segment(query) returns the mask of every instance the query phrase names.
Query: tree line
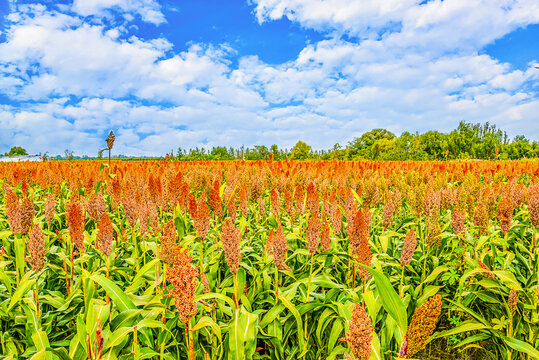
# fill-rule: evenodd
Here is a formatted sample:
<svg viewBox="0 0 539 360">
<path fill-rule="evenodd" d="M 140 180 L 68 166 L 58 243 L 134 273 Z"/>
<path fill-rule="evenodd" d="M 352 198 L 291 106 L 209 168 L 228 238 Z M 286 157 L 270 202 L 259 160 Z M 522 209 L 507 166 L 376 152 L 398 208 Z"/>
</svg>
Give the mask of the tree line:
<svg viewBox="0 0 539 360">
<path fill-rule="evenodd" d="M 511 159 L 536 158 L 539 154 L 539 145 L 537 141 L 531 141 L 521 134 L 511 140 L 506 133 L 490 123 L 480 124 L 469 123 L 462 121 L 457 128 L 447 134 L 436 131 L 429 131 L 422 133 L 403 132 L 399 137 L 385 129 L 374 129 L 355 138 L 344 147 L 337 143 L 331 149 L 313 151 L 311 146 L 302 141 L 298 141 L 292 149 L 280 149 L 275 144 L 270 146 L 260 145 L 248 148 L 238 148 L 218 146 L 208 150 L 197 147 L 189 150 L 180 148 L 174 153 L 167 154 L 167 158 L 171 160 L 231 160 L 235 159 L 256 160 L 268 160 L 271 156 L 274 160 L 297 159 L 314 159 L 329 160 L 333 159 L 350 160 L 366 159 L 371 160 L 439 160 L 472 159 L 505 160 Z"/>
</svg>

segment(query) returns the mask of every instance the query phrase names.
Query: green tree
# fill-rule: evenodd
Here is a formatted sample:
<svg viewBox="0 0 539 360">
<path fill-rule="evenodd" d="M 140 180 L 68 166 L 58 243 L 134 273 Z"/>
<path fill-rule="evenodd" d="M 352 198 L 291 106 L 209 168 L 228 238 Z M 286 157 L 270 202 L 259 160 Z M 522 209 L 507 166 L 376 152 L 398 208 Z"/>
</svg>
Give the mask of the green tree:
<svg viewBox="0 0 539 360">
<path fill-rule="evenodd" d="M 348 157 L 352 158 L 357 157 L 361 157 L 372 158 L 372 146 L 378 141 L 383 139 L 392 140 L 395 138 L 395 135 L 391 132 L 385 129 L 377 128 L 379 129 L 374 129 L 361 135 L 361 137 L 355 138 L 350 142 L 347 148 Z"/>
<path fill-rule="evenodd" d="M 9 152 L 5 153 L 6 156 L 11 156 L 24 155 L 28 155 L 27 150 L 19 146 L 15 146 L 11 148 Z"/>
<path fill-rule="evenodd" d="M 304 142 L 302 141 L 298 141 L 292 149 L 291 151 L 291 155 L 292 159 L 297 159 L 302 160 L 310 158 L 312 154 L 312 148 Z"/>
</svg>

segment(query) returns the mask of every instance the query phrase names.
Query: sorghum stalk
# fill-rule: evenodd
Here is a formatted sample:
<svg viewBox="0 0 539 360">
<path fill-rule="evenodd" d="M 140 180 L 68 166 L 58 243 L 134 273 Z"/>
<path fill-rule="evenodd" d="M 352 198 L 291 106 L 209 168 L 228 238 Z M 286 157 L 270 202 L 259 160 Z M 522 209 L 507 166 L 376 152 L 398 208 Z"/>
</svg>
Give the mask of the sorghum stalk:
<svg viewBox="0 0 539 360">
<path fill-rule="evenodd" d="M 400 287 L 399 296 L 402 298 L 404 294 L 403 288 L 403 284 L 404 276 L 405 267 L 403 264 L 402 269 L 401 276 Z"/>
<path fill-rule="evenodd" d="M 132 239 L 134 247 L 134 251 L 135 255 L 134 256 L 135 264 L 135 268 L 138 273 L 139 269 L 139 258 L 137 242 L 136 234 L 134 226 L 132 228 Z"/>
<path fill-rule="evenodd" d="M 239 295 L 238 291 L 237 274 L 235 273 L 233 274 L 234 290 L 234 298 L 236 310 L 239 308 Z"/>
</svg>

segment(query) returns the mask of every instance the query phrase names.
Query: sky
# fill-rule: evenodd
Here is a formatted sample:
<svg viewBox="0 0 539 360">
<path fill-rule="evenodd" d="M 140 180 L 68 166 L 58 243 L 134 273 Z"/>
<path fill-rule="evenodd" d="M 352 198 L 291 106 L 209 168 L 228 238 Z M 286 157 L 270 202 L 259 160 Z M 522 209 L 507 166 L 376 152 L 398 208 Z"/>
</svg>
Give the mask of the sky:
<svg viewBox="0 0 539 360">
<path fill-rule="evenodd" d="M 18 144 L 32 153 L 62 154 L 67 149 L 78 155 L 95 156 L 105 145 L 109 130 L 116 132 L 115 154 L 151 156 L 193 147 L 272 145 L 290 149 L 299 139 L 318 149 L 330 149 L 337 143 L 343 145 L 372 128 L 385 128 L 395 133 L 435 130 L 448 133 L 462 121 L 495 124 L 511 136 L 524 135 L 529 139 L 539 140 L 539 18 L 539 0 L 161 0 L 93 0 L 31 1 L 0 0 L 0 154 Z"/>
</svg>

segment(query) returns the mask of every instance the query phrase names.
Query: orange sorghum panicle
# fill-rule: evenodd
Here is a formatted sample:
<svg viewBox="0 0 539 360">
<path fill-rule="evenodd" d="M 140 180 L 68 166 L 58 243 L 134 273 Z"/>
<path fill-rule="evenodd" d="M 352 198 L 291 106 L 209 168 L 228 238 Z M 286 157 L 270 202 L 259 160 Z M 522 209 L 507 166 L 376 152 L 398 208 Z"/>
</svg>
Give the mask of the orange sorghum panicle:
<svg viewBox="0 0 539 360">
<path fill-rule="evenodd" d="M 429 338 L 432 334 L 436 326 L 436 324 L 441 313 L 442 304 L 440 295 L 435 295 L 417 309 L 415 311 L 408 329 L 406 338 L 408 343 L 408 348 L 404 357 L 411 358 L 420 351 L 424 349 Z"/>
<path fill-rule="evenodd" d="M 193 317 L 194 317 L 197 311 L 197 304 L 195 300 L 196 292 L 196 283 L 198 275 L 197 267 L 191 265 L 191 258 L 185 249 L 178 245 L 174 252 L 173 265 L 167 272 L 167 280 L 171 283 L 173 288 L 164 296 L 173 296 L 175 301 L 175 305 L 178 311 L 178 315 L 181 322 L 186 323 Z"/>
<path fill-rule="evenodd" d="M 273 249 L 274 259 L 275 263 L 279 270 L 290 270 L 290 267 L 285 263 L 285 259 L 289 248 L 283 229 L 281 225 L 279 225 L 275 233 L 273 240 Z"/>
<path fill-rule="evenodd" d="M 511 223 L 513 212 L 513 205 L 510 198 L 506 197 L 500 201 L 498 206 L 497 217 L 500 222 L 501 231 L 505 235 L 511 227 Z"/>
<path fill-rule="evenodd" d="M 392 201 L 387 201 L 383 208 L 382 221 L 383 228 L 386 229 L 390 227 L 391 225 L 395 209 L 394 205 Z"/>
<path fill-rule="evenodd" d="M 458 209 L 459 208 L 454 208 L 451 215 L 451 225 L 453 230 L 455 234 L 459 234 L 465 230 L 465 214 Z"/>
<path fill-rule="evenodd" d="M 528 204 L 529 214 L 530 220 L 533 225 L 535 228 L 539 227 L 539 184 L 532 186 L 529 191 L 529 197 Z"/>
<path fill-rule="evenodd" d="M 204 196 L 201 196 L 198 204 L 196 210 L 196 215 L 193 220 L 194 220 L 194 224 L 197 231 L 198 236 L 205 240 L 208 233 L 210 218 L 209 208 Z"/>
<path fill-rule="evenodd" d="M 348 342 L 353 358 L 357 360 L 369 360 L 371 353 L 371 342 L 373 338 L 373 329 L 370 317 L 363 306 L 359 304 L 355 304 L 352 314 L 351 320 L 349 322 L 349 333 L 345 340 Z M 348 358 L 350 358 L 348 354 L 346 354 Z"/>
<path fill-rule="evenodd" d="M 478 260 L 478 264 L 481 269 L 485 270 L 483 273 L 484 276 L 491 279 L 495 279 L 495 277 L 490 268 L 484 263 L 480 260 Z"/>
<path fill-rule="evenodd" d="M 45 219 L 47 222 L 49 226 L 54 218 L 55 210 L 55 198 L 53 194 L 49 194 L 47 198 L 46 199 L 44 206 L 45 212 Z"/>
<path fill-rule="evenodd" d="M 232 274 L 236 274 L 239 268 L 241 258 L 240 245 L 240 230 L 235 226 L 233 221 L 229 217 L 223 221 L 222 226 L 221 237 L 225 254 L 225 259 L 229 267 Z"/>
<path fill-rule="evenodd" d="M 106 212 L 101 215 L 98 231 L 99 244 L 99 248 L 106 256 L 110 255 L 112 248 L 114 230 L 109 216 Z"/>
<path fill-rule="evenodd" d="M 412 258 L 417 246 L 417 242 L 416 235 L 414 229 L 410 229 L 404 241 L 400 259 L 401 266 L 405 266 L 409 264 L 412 260 Z"/>
<path fill-rule="evenodd" d="M 83 251 L 85 250 L 84 239 L 83 230 L 84 232 L 84 218 L 80 204 L 72 199 L 67 208 L 67 220 L 69 227 L 69 231 L 72 243 L 76 245 L 79 250 Z"/>
<path fill-rule="evenodd" d="M 45 262 L 45 254 L 46 252 L 44 235 L 39 225 L 35 223 L 30 233 L 28 246 L 30 257 L 28 260 L 33 270 L 38 274 L 44 266 Z"/>
<path fill-rule="evenodd" d="M 321 246 L 322 251 L 329 251 L 330 249 L 330 229 L 328 221 L 324 221 L 321 232 L 320 236 Z"/>
<path fill-rule="evenodd" d="M 19 205 L 19 214 L 20 234 L 24 235 L 28 234 L 32 226 L 33 220 L 35 214 L 35 210 L 33 201 L 29 198 L 25 198 Z"/>
<path fill-rule="evenodd" d="M 315 254 L 318 250 L 319 245 L 320 241 L 320 226 L 321 226 L 319 217 L 316 215 L 314 215 L 309 218 L 308 223 L 306 235 L 307 235 L 307 247 L 311 256 Z"/>
<path fill-rule="evenodd" d="M 93 192 L 90 197 L 86 203 L 85 209 L 88 213 L 88 217 L 95 222 L 99 221 L 102 215 L 106 210 L 106 205 L 103 197 L 101 194 L 97 195 Z"/>
<path fill-rule="evenodd" d="M 273 188 L 270 193 L 270 203 L 271 211 L 274 217 L 279 218 L 280 214 L 280 196 L 278 190 L 275 188 Z"/>
<path fill-rule="evenodd" d="M 163 230 L 161 241 L 161 245 L 160 256 L 163 262 L 167 264 L 171 264 L 174 258 L 174 252 L 176 247 L 177 233 L 175 225 L 171 218 L 166 224 Z"/>
</svg>

